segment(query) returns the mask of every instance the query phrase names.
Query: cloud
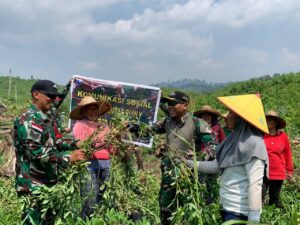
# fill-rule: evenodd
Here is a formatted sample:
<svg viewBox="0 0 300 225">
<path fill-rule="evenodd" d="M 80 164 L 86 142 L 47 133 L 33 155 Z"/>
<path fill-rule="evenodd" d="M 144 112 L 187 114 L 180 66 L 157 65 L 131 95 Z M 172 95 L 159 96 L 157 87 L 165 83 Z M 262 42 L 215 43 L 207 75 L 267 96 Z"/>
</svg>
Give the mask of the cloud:
<svg viewBox="0 0 300 225">
<path fill-rule="evenodd" d="M 299 69 L 300 67 L 300 53 L 296 53 L 292 52 L 288 49 L 287 48 L 283 48 L 281 52 L 281 60 L 282 64 L 288 67 L 292 67 L 294 69 Z"/>
<path fill-rule="evenodd" d="M 30 62 L 43 63 L 33 58 L 44 58 L 48 62 L 41 66 L 37 65 L 31 66 L 33 68 L 40 67 L 39 73 L 48 73 L 46 69 L 59 65 L 59 69 L 50 70 L 58 74 L 57 79 L 63 74 L 71 74 L 75 71 L 84 73 L 107 74 L 108 78 L 120 79 L 120 69 L 124 78 L 132 81 L 138 81 L 137 76 L 141 82 L 154 82 L 166 78 L 178 79 L 188 76 L 218 80 L 218 76 L 225 74 L 232 77 L 243 76 L 249 76 L 260 73 L 264 74 L 279 63 L 272 56 L 272 51 L 276 53 L 282 49 L 283 57 L 280 62 L 287 68 L 291 67 L 296 68 L 297 54 L 289 51 L 294 46 L 284 46 L 272 37 L 273 32 L 280 32 L 282 27 L 291 36 L 295 35 L 293 29 L 297 28 L 300 21 L 299 13 L 300 7 L 300 1 L 288 0 L 175 0 L 87 0 L 83 1 L 71 0 L 2 0 L 0 4 L 0 51 L 4 54 L 14 54 L 6 64 L 22 64 L 23 68 L 18 71 L 25 71 L 30 68 Z M 119 16 L 120 8 L 130 11 L 125 17 Z M 24 49 L 26 58 L 32 57 L 33 61 L 21 57 Z M 105 12 L 107 17 L 101 16 Z M 292 44 L 297 48 L 297 43 Z"/>
<path fill-rule="evenodd" d="M 263 64 L 267 62 L 269 58 L 268 53 L 262 50 L 257 49 L 253 49 L 244 47 L 237 47 L 233 52 L 233 58 L 238 59 L 243 59 L 244 62 L 251 65 L 252 64 L 256 65 L 259 64 Z"/>
<path fill-rule="evenodd" d="M 95 71 L 99 70 L 99 63 L 95 62 L 91 62 L 93 61 L 89 62 L 84 62 L 82 65 L 83 70 L 88 72 Z"/>
</svg>

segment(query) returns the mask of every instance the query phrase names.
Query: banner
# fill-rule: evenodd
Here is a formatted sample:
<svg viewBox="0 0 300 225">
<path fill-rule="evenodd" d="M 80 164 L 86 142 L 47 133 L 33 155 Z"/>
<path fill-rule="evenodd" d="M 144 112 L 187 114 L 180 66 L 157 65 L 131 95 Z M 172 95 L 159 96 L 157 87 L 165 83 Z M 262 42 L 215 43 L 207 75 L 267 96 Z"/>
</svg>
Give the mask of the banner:
<svg viewBox="0 0 300 225">
<path fill-rule="evenodd" d="M 101 117 L 109 122 L 113 117 L 122 114 L 134 120 L 150 125 L 156 121 L 161 93 L 160 89 L 156 87 L 134 84 L 112 81 L 91 78 L 78 75 L 74 75 L 71 87 L 71 101 L 70 108 L 71 110 L 75 108 L 83 97 L 87 96 L 91 96 L 98 100 L 104 100 L 110 102 L 112 106 L 111 111 Z M 152 147 L 152 138 L 148 137 L 140 138 L 132 134 L 132 143 L 148 147 Z M 76 121 L 70 121 L 71 126 L 72 128 Z M 128 139 L 123 141 L 129 141 Z"/>
</svg>

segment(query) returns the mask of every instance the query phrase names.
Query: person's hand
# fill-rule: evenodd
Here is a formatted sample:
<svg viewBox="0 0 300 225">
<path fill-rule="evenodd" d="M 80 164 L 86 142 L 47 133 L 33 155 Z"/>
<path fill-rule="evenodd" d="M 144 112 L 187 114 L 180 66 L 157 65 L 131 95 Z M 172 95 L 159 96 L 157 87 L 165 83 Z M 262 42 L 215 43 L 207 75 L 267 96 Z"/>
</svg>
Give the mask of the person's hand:
<svg viewBox="0 0 300 225">
<path fill-rule="evenodd" d="M 66 127 L 65 129 L 64 127 L 64 131 L 67 133 L 70 133 L 71 132 L 71 128 Z"/>
<path fill-rule="evenodd" d="M 109 146 L 109 148 L 108 148 L 110 153 L 113 155 L 118 155 L 119 153 L 119 149 L 118 148 L 113 146 Z"/>
<path fill-rule="evenodd" d="M 189 149 L 187 153 L 186 152 L 186 157 L 189 158 L 193 158 L 194 154 L 194 151 Z"/>
<path fill-rule="evenodd" d="M 68 83 L 70 86 L 74 78 L 72 77 L 68 82 Z"/>
<path fill-rule="evenodd" d="M 287 174 L 287 180 L 290 182 L 294 181 L 293 180 L 293 175 L 291 174 Z"/>
<path fill-rule="evenodd" d="M 97 141 L 93 143 L 94 148 L 97 149 L 101 149 L 106 147 L 107 143 L 105 142 L 97 142 Z"/>
<path fill-rule="evenodd" d="M 69 158 L 70 156 L 70 162 L 72 163 L 74 162 L 81 161 L 85 160 L 85 154 L 82 149 L 77 149 L 79 150 L 75 150 L 70 154 Z"/>
</svg>

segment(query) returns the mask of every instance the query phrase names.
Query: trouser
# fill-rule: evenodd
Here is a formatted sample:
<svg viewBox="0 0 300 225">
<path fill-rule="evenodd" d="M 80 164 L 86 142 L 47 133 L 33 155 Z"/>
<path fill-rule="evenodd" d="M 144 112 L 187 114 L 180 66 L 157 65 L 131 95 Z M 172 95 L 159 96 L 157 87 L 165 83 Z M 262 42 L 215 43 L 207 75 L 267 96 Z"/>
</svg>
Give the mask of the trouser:
<svg viewBox="0 0 300 225">
<path fill-rule="evenodd" d="M 110 160 L 90 160 L 91 164 L 89 164 L 87 169 L 89 175 L 86 180 L 85 178 L 82 182 L 82 184 L 80 190 L 81 195 L 84 199 L 81 213 L 81 217 L 84 219 L 93 213 L 96 205 L 101 202 L 103 194 L 106 188 L 105 185 L 103 188 L 104 182 L 109 180 L 110 168 Z"/>
<path fill-rule="evenodd" d="M 175 180 L 175 167 L 172 165 L 171 160 L 166 157 L 162 157 L 161 162 L 161 171 L 162 175 L 161 182 L 161 187 L 159 193 L 159 200 L 160 212 L 161 224 L 166 225 L 171 224 L 170 218 L 172 214 L 172 212 L 175 212 L 176 208 L 175 200 L 176 194 L 176 187 L 175 187 L 171 185 Z"/>
<path fill-rule="evenodd" d="M 279 208 L 283 206 L 282 205 L 280 198 L 280 195 L 281 189 L 283 182 L 283 180 L 270 180 L 266 177 L 264 177 L 263 181 L 262 194 L 263 201 L 266 196 L 266 195 L 269 190 L 269 205 L 271 205 L 275 204 L 275 206 Z"/>
<path fill-rule="evenodd" d="M 248 219 L 249 218 L 245 215 L 238 213 L 225 210 L 221 210 L 221 215 L 223 223 L 224 222 L 232 220 L 240 220 L 247 221 Z M 235 224 L 238 225 L 240 224 Z"/>
</svg>

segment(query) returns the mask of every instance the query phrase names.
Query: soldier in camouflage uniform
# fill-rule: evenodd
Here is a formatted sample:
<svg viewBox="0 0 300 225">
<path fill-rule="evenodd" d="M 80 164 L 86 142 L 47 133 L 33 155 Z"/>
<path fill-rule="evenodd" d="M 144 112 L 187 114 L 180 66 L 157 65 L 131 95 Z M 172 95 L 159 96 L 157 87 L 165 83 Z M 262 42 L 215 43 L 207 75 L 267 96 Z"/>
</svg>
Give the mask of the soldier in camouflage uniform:
<svg viewBox="0 0 300 225">
<path fill-rule="evenodd" d="M 77 149 L 76 140 L 63 140 L 57 141 L 53 127 L 53 124 L 47 113 L 51 108 L 56 98 L 59 94 L 54 83 L 47 80 L 39 80 L 33 85 L 31 90 L 32 98 L 32 103 L 27 111 L 15 119 L 14 126 L 14 144 L 16 148 L 16 189 L 19 196 L 24 196 L 30 199 L 33 191 L 44 185 L 51 187 L 57 183 L 57 177 L 58 167 L 66 167 L 73 162 L 84 160 L 85 156 L 82 150 Z M 27 205 L 23 212 L 23 216 L 25 220 L 25 224 L 31 224 L 31 220 L 36 224 L 51 224 L 51 219 L 48 221 L 42 221 L 40 217 L 39 205 Z M 71 152 L 66 150 L 75 150 Z"/>
<path fill-rule="evenodd" d="M 162 134 L 166 133 L 167 147 L 171 149 L 175 149 L 179 154 L 188 155 L 191 149 L 191 145 L 195 144 L 196 150 L 200 150 L 203 143 L 208 148 L 213 149 L 215 148 L 214 137 L 208 124 L 203 120 L 192 116 L 188 111 L 189 99 L 187 95 L 181 92 L 174 92 L 167 97 L 162 98 L 161 102 L 167 104 L 168 113 L 168 117 L 154 124 L 152 130 L 156 133 Z M 159 193 L 160 215 L 162 224 L 171 224 L 170 217 L 172 212 L 176 211 L 176 206 L 174 200 L 176 196 L 176 187 L 170 185 L 174 182 L 175 170 L 172 161 L 166 151 L 166 154 L 160 153 L 156 154 L 161 157 L 161 169 L 162 173 L 161 188 Z M 184 138 L 190 145 L 181 139 Z"/>
</svg>

